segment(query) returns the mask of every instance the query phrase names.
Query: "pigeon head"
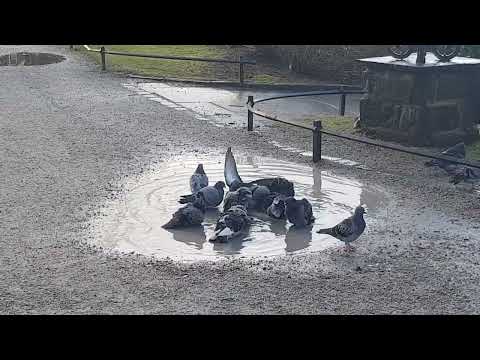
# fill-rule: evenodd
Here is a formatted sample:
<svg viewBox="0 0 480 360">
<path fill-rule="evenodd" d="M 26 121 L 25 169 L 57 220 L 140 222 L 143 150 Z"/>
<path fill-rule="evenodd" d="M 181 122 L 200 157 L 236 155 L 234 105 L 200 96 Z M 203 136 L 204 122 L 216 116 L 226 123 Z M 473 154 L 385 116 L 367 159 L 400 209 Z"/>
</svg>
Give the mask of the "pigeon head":
<svg viewBox="0 0 480 360">
<path fill-rule="evenodd" d="M 297 200 L 293 197 L 287 197 L 284 201 L 286 205 L 286 206 L 290 206 L 296 204 Z"/>
<path fill-rule="evenodd" d="M 223 181 L 219 181 L 215 183 L 214 187 L 219 190 L 224 188 L 225 187 L 225 183 Z"/>
<path fill-rule="evenodd" d="M 234 180 L 231 184 L 229 188 L 231 192 L 232 191 L 235 191 L 241 187 L 242 185 L 242 183 L 238 180 Z"/>
<path fill-rule="evenodd" d="M 205 174 L 203 167 L 203 164 L 198 164 L 197 168 L 195 172 L 196 173 L 201 174 Z"/>
<path fill-rule="evenodd" d="M 355 209 L 355 216 L 362 216 L 367 212 L 364 206 L 366 206 L 364 205 L 362 206 L 357 206 Z"/>
</svg>

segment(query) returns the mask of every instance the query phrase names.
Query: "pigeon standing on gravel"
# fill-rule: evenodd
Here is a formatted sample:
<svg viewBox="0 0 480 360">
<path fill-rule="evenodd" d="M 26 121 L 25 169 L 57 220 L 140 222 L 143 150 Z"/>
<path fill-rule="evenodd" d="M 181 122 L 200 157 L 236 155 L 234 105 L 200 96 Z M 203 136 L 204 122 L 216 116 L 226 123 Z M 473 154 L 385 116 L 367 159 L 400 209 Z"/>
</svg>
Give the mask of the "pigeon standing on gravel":
<svg viewBox="0 0 480 360">
<path fill-rule="evenodd" d="M 214 235 L 208 240 L 211 242 L 226 242 L 235 237 L 245 230 L 251 224 L 251 219 L 248 215 L 245 207 L 241 205 L 236 205 L 231 207 L 228 211 L 224 212 L 218 220 L 216 225 Z"/>
<path fill-rule="evenodd" d="M 312 211 L 312 207 L 308 200 L 304 198 L 300 200 L 297 200 L 293 197 L 287 197 L 285 200 L 285 213 L 288 220 L 290 222 L 297 227 L 303 227 L 313 223 L 315 219 Z"/>
<path fill-rule="evenodd" d="M 252 199 L 252 193 L 248 188 L 242 187 L 235 191 L 231 191 L 227 193 L 224 200 L 223 211 L 225 212 L 229 210 L 232 206 L 240 205 L 247 209 L 249 204 Z"/>
<path fill-rule="evenodd" d="M 201 189 L 208 186 L 208 178 L 203 168 L 203 164 L 198 164 L 198 165 L 194 173 L 191 175 L 190 180 L 190 187 L 193 194 L 197 192 Z"/>
<path fill-rule="evenodd" d="M 204 196 L 199 192 L 194 195 L 195 200 L 191 203 L 189 203 L 183 207 L 179 209 L 172 215 L 172 219 L 161 227 L 168 229 L 180 228 L 192 226 L 201 225 L 204 219 L 206 208 Z"/>
<path fill-rule="evenodd" d="M 282 195 L 277 195 L 273 200 L 269 207 L 268 207 L 266 211 L 267 215 L 273 218 L 278 219 L 283 219 L 286 217 L 285 210 L 286 206 L 285 201 L 286 197 Z"/>
<path fill-rule="evenodd" d="M 474 169 L 470 167 L 465 166 L 460 169 L 452 178 L 450 182 L 456 185 L 462 182 L 470 183 L 472 185 L 471 190 L 472 191 L 473 191 L 475 184 L 480 183 L 480 169 Z"/>
<path fill-rule="evenodd" d="M 461 142 L 441 152 L 439 155 L 445 156 L 449 156 L 460 160 L 464 159 L 466 154 L 465 145 L 463 142 Z M 425 166 L 430 167 L 438 167 L 444 169 L 447 173 L 452 174 L 457 165 L 445 160 L 437 159 L 433 159 L 424 163 Z"/>
<path fill-rule="evenodd" d="M 200 189 L 197 194 L 201 193 L 205 200 L 205 204 L 207 208 L 216 207 L 221 204 L 223 200 L 225 183 L 223 181 L 219 181 L 213 186 L 208 186 Z M 180 204 L 190 203 L 194 202 L 196 198 L 194 193 L 187 195 L 182 195 L 179 201 Z"/>
<path fill-rule="evenodd" d="M 363 215 L 366 211 L 364 207 L 360 206 L 357 206 L 352 216 L 344 220 L 335 226 L 331 228 L 327 228 L 317 231 L 317 233 L 328 234 L 346 243 L 345 250 L 351 250 L 354 248 L 349 244 L 359 238 L 365 229 L 366 225 Z"/>
</svg>

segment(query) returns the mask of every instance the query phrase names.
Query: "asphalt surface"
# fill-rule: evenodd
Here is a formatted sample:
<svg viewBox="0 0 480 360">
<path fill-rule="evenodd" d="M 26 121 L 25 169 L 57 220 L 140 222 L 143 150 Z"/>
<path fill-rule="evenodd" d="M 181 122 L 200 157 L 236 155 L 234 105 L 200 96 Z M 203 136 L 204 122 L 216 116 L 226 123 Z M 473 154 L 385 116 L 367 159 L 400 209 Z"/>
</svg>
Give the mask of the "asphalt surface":
<svg viewBox="0 0 480 360">
<path fill-rule="evenodd" d="M 380 185 L 389 191 L 389 206 L 379 212 L 375 221 L 358 241 L 356 253 L 347 256 L 336 250 L 265 260 L 261 259 L 225 261 L 216 264 L 201 262 L 187 265 L 167 260 L 155 260 L 133 254 L 126 256 L 109 254 L 86 245 L 89 234 L 89 220 L 99 212 L 105 200 L 121 196 L 123 180 L 133 179 L 157 163 L 174 155 L 195 150 L 202 154 L 223 154 L 227 146 L 235 146 L 239 151 L 303 162 L 311 161 L 300 154 L 282 150 L 267 141 L 272 138 L 286 146 L 303 146 L 308 150 L 311 135 L 303 131 L 277 126 L 248 133 L 237 128 L 221 127 L 142 96 L 132 96 L 132 91 L 122 85 L 134 80 L 106 72 L 66 47 L 48 46 L 1 46 L 0 55 L 19 49 L 63 54 L 68 60 L 54 65 L 26 67 L 0 67 L 0 79 L 5 86 L 0 87 L 0 168 L 2 180 L 0 198 L 0 314 L 126 313 L 133 314 L 400 314 L 479 313 L 479 194 L 452 187 L 442 173 L 422 166 L 424 159 L 324 137 L 324 155 L 361 162 L 370 171 L 325 160 L 320 166 L 342 176 L 353 175 L 362 181 Z"/>
</svg>

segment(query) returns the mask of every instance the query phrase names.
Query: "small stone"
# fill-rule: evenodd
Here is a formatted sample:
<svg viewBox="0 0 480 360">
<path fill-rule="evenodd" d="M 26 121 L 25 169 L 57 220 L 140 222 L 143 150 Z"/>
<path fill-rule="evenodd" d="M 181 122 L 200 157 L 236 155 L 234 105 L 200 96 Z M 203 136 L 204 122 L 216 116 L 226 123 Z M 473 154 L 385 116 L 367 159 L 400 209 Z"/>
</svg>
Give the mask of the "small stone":
<svg viewBox="0 0 480 360">
<path fill-rule="evenodd" d="M 355 271 L 359 272 L 363 270 L 362 269 L 360 266 L 357 266 L 355 269 Z"/>
</svg>

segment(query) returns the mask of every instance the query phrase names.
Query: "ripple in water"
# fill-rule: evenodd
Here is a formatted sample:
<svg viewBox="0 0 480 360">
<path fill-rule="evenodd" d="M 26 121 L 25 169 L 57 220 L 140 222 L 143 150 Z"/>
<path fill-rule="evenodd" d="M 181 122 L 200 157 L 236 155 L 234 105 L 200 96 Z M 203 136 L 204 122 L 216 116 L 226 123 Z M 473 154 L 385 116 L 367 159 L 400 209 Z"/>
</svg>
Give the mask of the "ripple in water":
<svg viewBox="0 0 480 360">
<path fill-rule="evenodd" d="M 384 202 L 384 192 L 380 189 L 366 186 L 355 180 L 341 177 L 334 177 L 319 168 L 280 160 L 235 154 L 238 170 L 244 181 L 249 181 L 265 177 L 283 176 L 295 183 L 296 198 L 306 197 L 311 203 L 316 221 L 312 227 L 304 229 L 290 228 L 291 224 L 285 221 L 272 219 L 264 214 L 252 214 L 256 218 L 248 233 L 224 244 L 208 242 L 223 205 L 218 209 L 208 210 L 203 226 L 180 230 L 166 230 L 161 227 L 181 205 L 177 201 L 181 195 L 189 193 L 189 178 L 199 162 L 203 163 L 211 184 L 224 179 L 223 172 L 224 157 L 200 156 L 182 156 L 161 164 L 157 169 L 145 175 L 132 186 L 127 186 L 128 190 L 122 199 L 112 201 L 106 205 L 103 216 L 93 219 L 94 243 L 105 248 L 128 252 L 137 252 L 148 256 L 165 257 L 183 261 L 213 260 L 234 256 L 252 257 L 259 256 L 275 256 L 322 250 L 328 247 L 342 245 L 339 241 L 327 235 L 315 233 L 318 229 L 334 225 L 351 214 L 357 205 L 366 204 L 369 211 L 366 222 L 375 215 L 375 209 Z"/>
</svg>

